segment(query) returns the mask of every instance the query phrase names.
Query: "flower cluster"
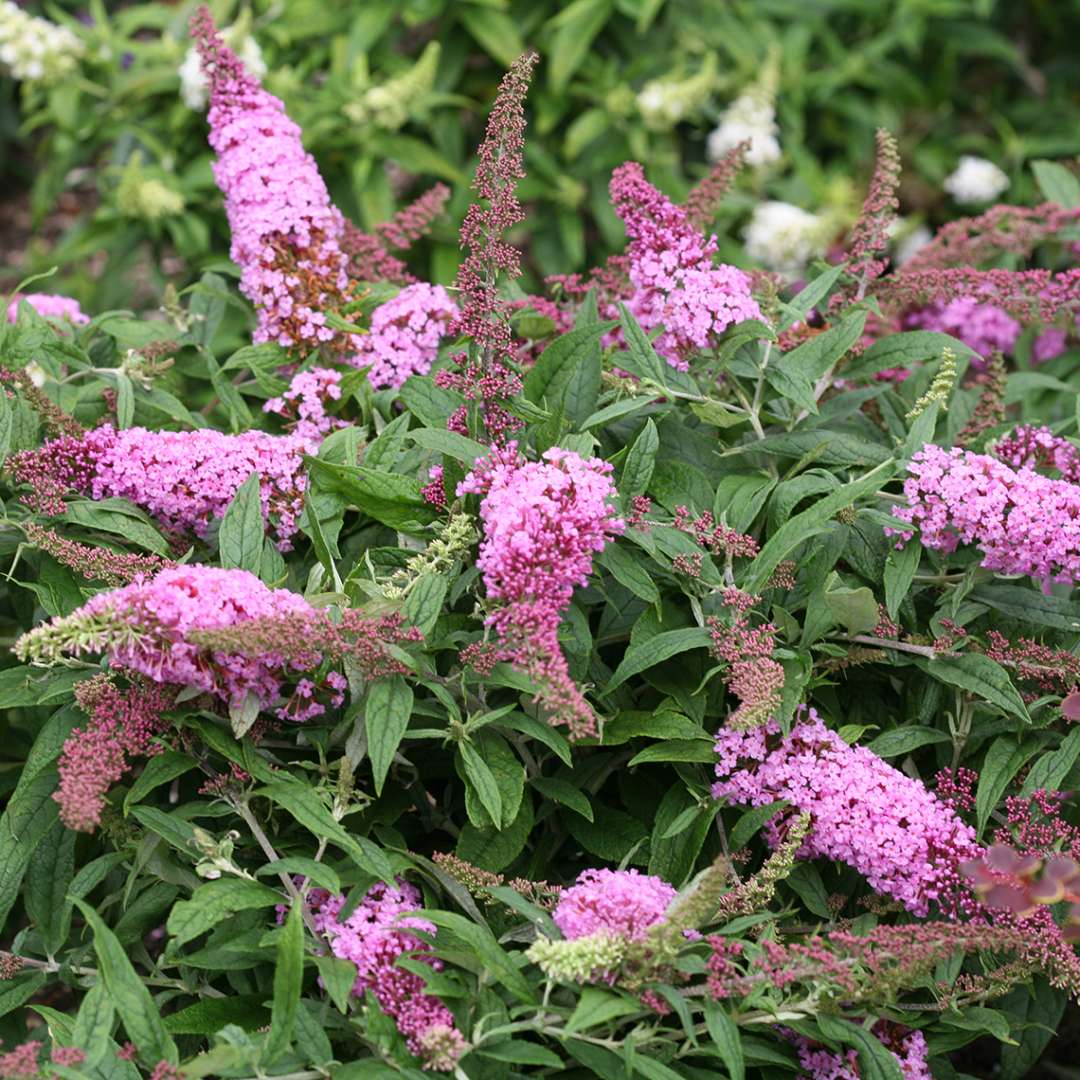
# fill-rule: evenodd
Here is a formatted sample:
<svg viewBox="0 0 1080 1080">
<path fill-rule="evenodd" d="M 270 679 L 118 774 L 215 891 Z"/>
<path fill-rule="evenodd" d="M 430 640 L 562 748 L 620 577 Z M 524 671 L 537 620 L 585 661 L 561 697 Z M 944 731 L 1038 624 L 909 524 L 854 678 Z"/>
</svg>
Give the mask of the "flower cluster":
<svg viewBox="0 0 1080 1080">
<path fill-rule="evenodd" d="M 326 324 L 326 312 L 341 307 L 347 286 L 346 257 L 339 242 L 343 227 L 342 214 L 333 206 L 314 159 L 303 148 L 300 129 L 285 113 L 283 102 L 265 91 L 218 35 L 208 9 L 202 7 L 193 15 L 191 29 L 210 87 L 209 142 L 215 151 L 214 176 L 224 196 L 231 234 L 230 257 L 242 268 L 241 289 L 258 309 L 259 321 L 254 340 L 309 348 L 335 340 L 335 331 Z"/>
<path fill-rule="evenodd" d="M 905 326 L 948 334 L 962 341 L 984 360 L 996 351 L 1005 354 L 1012 354 L 1021 331 L 1021 325 L 1005 311 L 990 303 L 983 303 L 973 297 L 963 297 L 955 299 L 935 302 L 920 310 L 909 313 L 904 320 Z"/>
<path fill-rule="evenodd" d="M 1045 426 L 1020 425 L 1006 436 L 996 442 L 993 447 L 994 455 L 1014 469 L 1056 471 L 1061 478 L 1071 483 L 1080 483 L 1080 450 L 1069 440 L 1056 436 Z"/>
<path fill-rule="evenodd" d="M 89 324 L 90 318 L 83 313 L 77 301 L 60 295 L 41 293 L 17 294 L 9 304 L 7 311 L 7 319 L 10 324 L 17 320 L 18 307 L 21 302 L 27 303 L 40 315 L 45 318 L 70 322 L 76 325 Z"/>
<path fill-rule="evenodd" d="M 559 624 L 575 587 L 587 583 L 594 555 L 625 527 L 610 504 L 615 492 L 610 480 L 611 465 L 595 458 L 584 460 L 575 453 L 551 447 L 540 462 L 522 463 L 513 442 L 504 450 L 494 449 L 458 486 L 457 495 L 481 494 L 480 516 L 485 530 L 476 564 L 482 572 L 488 598 L 501 604 L 486 620 L 499 634 L 502 657 L 526 671 L 540 687 L 540 699 L 550 708 L 553 722 L 569 724 L 572 737 L 594 734 L 596 724 L 591 711 L 570 677 L 558 641 Z"/>
<path fill-rule="evenodd" d="M 384 1012 L 394 1020 L 410 1051 L 424 1062 L 426 1068 L 450 1073 L 469 1046 L 455 1024 L 453 1015 L 438 999 L 425 993 L 424 978 L 395 964 L 400 955 L 414 954 L 437 970 L 443 965 L 432 954 L 430 944 L 411 931 L 435 935 L 435 925 L 415 913 L 421 906 L 421 895 L 412 884 L 399 879 L 394 888 L 380 882 L 372 886 L 345 918 L 339 918 L 347 898 L 313 888 L 307 897 L 317 931 L 325 935 L 334 956 L 354 962 L 358 971 L 352 993 L 361 998 L 370 990 Z"/>
<path fill-rule="evenodd" d="M 120 589 L 99 593 L 70 615 L 58 618 L 25 634 L 15 646 L 20 657 L 46 663 L 65 655 L 106 652 L 111 666 L 138 673 L 155 682 L 199 688 L 235 706 L 242 705 L 249 693 L 264 707 L 278 698 L 287 664 L 279 654 L 268 652 L 253 656 L 209 650 L 187 638 L 194 631 L 228 628 L 269 616 L 314 613 L 303 597 L 285 590 L 272 590 L 247 571 L 195 565 L 165 569 L 149 580 L 139 579 Z"/>
<path fill-rule="evenodd" d="M 13 454 L 9 464 L 16 477 L 33 488 L 26 501 L 48 514 L 63 513 L 63 493 L 73 490 L 95 498 L 124 497 L 149 512 L 167 527 L 207 538 L 212 521 L 224 514 L 241 485 L 255 472 L 259 477 L 264 522 L 276 533 L 279 549 L 289 550 L 303 506 L 306 477 L 302 456 L 318 446 L 302 435 L 276 436 L 255 430 L 233 435 L 207 428 L 180 432 L 154 431 L 139 427 L 116 430 L 106 424 L 78 438 L 64 436 L 46 443 L 40 449 Z"/>
<path fill-rule="evenodd" d="M 193 111 L 202 112 L 206 108 L 209 96 L 209 82 L 202 69 L 202 61 L 198 50 L 193 47 L 188 49 L 177 72 L 180 82 L 180 96 L 186 106 Z M 234 51 L 248 74 L 256 80 L 261 80 L 266 74 L 268 69 L 258 42 L 249 32 L 244 18 L 232 26 L 220 29 L 220 34 L 224 44 Z"/>
<path fill-rule="evenodd" d="M 71 30 L 43 18 L 32 16 L 11 0 L 0 0 L 0 64 L 4 65 L 15 80 L 53 86 L 72 74 L 84 52 L 82 42 Z"/>
<path fill-rule="evenodd" d="M 587 869 L 579 875 L 574 885 L 563 891 L 551 916 L 566 940 L 572 940 L 603 931 L 636 940 L 643 939 L 649 929 L 661 921 L 677 894 L 674 888 L 657 876 L 645 875 L 636 870 L 614 871 L 607 869 Z"/>
<path fill-rule="evenodd" d="M 707 102 L 716 82 L 717 68 L 715 54 L 708 53 L 698 72 L 685 78 L 666 77 L 649 80 L 636 95 L 637 106 L 647 127 L 658 132 L 668 131 L 700 110 Z"/>
<path fill-rule="evenodd" d="M 744 242 L 747 254 L 756 262 L 768 269 L 790 277 L 796 277 L 802 273 L 811 260 L 824 254 L 832 234 L 832 226 L 826 218 L 785 202 L 771 200 L 757 204 L 744 233 Z"/>
<path fill-rule="evenodd" d="M 721 594 L 722 603 L 728 610 L 726 618 L 710 617 L 707 623 L 715 654 L 727 667 L 725 678 L 728 688 L 739 700 L 740 704 L 728 717 L 728 724 L 735 729 L 749 729 L 765 723 L 775 714 L 780 705 L 785 673 L 781 664 L 773 658 L 777 628 L 772 622 L 753 627 L 749 620 L 750 612 L 760 598 L 730 587 Z"/>
<path fill-rule="evenodd" d="M 928 548 L 950 553 L 961 543 L 976 544 L 983 555 L 982 565 L 999 573 L 1029 575 L 1042 581 L 1080 581 L 1080 486 L 1040 475 L 1026 468 L 1015 470 L 993 457 L 955 448 L 948 451 L 928 443 L 912 457 L 904 490 L 909 505 L 892 509 L 898 521 L 919 529 L 921 542 Z M 899 527 L 889 532 L 902 534 L 901 544 L 913 535 L 913 528 Z"/>
<path fill-rule="evenodd" d="M 59 804 L 61 821 L 71 829 L 89 832 L 99 826 L 107 792 L 131 768 L 130 759 L 153 752 L 153 739 L 167 729 L 169 723 L 163 714 L 172 707 L 176 697 L 176 687 L 134 678 L 127 689 L 121 691 L 109 675 L 98 675 L 78 685 L 75 692 L 76 700 L 90 720 L 84 727 L 74 729 L 65 741 L 58 761 L 59 787 L 52 797 Z"/>
<path fill-rule="evenodd" d="M 289 418 L 292 432 L 311 449 L 317 448 L 323 437 L 336 428 L 345 426 L 345 422 L 328 415 L 326 409 L 329 402 L 338 401 L 341 397 L 341 373 L 332 369 L 321 367 L 314 367 L 295 374 L 281 396 L 269 399 L 263 406 L 265 411 Z"/>
<path fill-rule="evenodd" d="M 775 96 L 776 69 L 774 65 L 763 70 L 763 77 L 748 88 L 726 107 L 717 126 L 710 134 L 707 141 L 707 155 L 712 160 L 718 160 L 744 141 L 749 143 L 745 156 L 746 163 L 754 168 L 779 161 L 781 152 L 774 100 Z"/>
<path fill-rule="evenodd" d="M 879 1021 L 873 1028 L 875 1036 L 888 1047 L 899 1065 L 904 1080 L 933 1080 L 927 1063 L 928 1047 L 925 1036 L 920 1031 L 903 1029 L 886 1021 Z M 795 1044 L 801 1066 L 808 1080 L 859 1080 L 863 1074 L 859 1071 L 857 1051 L 849 1050 L 842 1054 L 832 1052 L 802 1037 L 796 1037 Z"/>
<path fill-rule="evenodd" d="M 629 279 L 634 291 L 628 306 L 646 332 L 663 327 L 653 346 L 672 366 L 686 371 L 691 355 L 714 344 L 727 327 L 762 315 L 752 296 L 748 277 L 740 270 L 724 264 L 714 265 L 712 259 L 718 247 L 715 236 L 705 240 L 699 230 L 687 222 L 687 213 L 645 180 L 641 165 L 629 161 L 614 171 L 610 187 L 613 206 L 626 225 L 628 238 Z"/>
<path fill-rule="evenodd" d="M 369 381 L 376 389 L 400 387 L 411 375 L 426 375 L 437 357 L 440 342 L 449 334 L 451 324 L 458 314 L 458 309 L 444 287 L 425 283 L 415 283 L 404 288 L 397 296 L 376 308 L 372 315 L 370 332 L 360 339 L 360 348 L 349 360 L 354 365 L 367 368 Z"/>
<path fill-rule="evenodd" d="M 943 188 L 957 202 L 963 204 L 983 204 L 993 202 L 1009 187 L 1009 180 L 1006 174 L 994 163 L 986 159 L 970 155 L 962 155 L 956 168 L 943 182 Z"/>
<path fill-rule="evenodd" d="M 84 544 L 65 538 L 52 529 L 43 528 L 31 520 L 26 520 L 21 527 L 29 543 L 89 580 L 103 582 L 112 586 L 127 584 L 140 575 L 152 574 L 175 564 L 157 555 L 111 551 L 108 547 Z"/>
<path fill-rule="evenodd" d="M 975 833 L 921 784 L 893 768 L 865 747 L 850 746 L 826 727 L 813 709 L 784 737 L 776 720 L 747 732 L 727 728 L 718 733 L 715 796 L 758 807 L 783 798 L 812 817 L 811 830 L 800 853 L 804 856 L 822 855 L 848 863 L 864 875 L 875 890 L 899 901 L 913 913 L 925 915 L 934 900 L 948 910 L 958 883 L 957 864 L 976 855 Z M 765 830 L 774 847 L 781 839 L 780 822 L 774 820 Z"/>
</svg>

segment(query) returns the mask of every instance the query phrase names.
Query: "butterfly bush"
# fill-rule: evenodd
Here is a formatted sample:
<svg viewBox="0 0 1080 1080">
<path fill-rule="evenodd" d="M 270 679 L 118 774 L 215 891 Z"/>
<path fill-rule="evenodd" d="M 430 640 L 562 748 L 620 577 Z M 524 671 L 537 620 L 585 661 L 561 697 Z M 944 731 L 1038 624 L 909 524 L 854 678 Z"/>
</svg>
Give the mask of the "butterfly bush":
<svg viewBox="0 0 1080 1080">
<path fill-rule="evenodd" d="M 259 477 L 263 519 L 282 550 L 289 550 L 298 527 L 307 481 L 302 455 L 316 451 L 322 435 L 315 423 L 296 435 L 276 436 L 256 430 L 233 435 L 206 428 L 183 432 L 153 431 L 140 427 L 117 430 L 107 423 L 79 437 L 65 436 L 14 456 L 11 465 L 17 476 L 33 488 L 26 500 L 49 514 L 63 514 L 63 494 L 72 490 L 98 499 L 123 497 L 146 510 L 168 528 L 207 539 L 212 522 L 224 514 L 242 484 L 254 473 Z"/>
<path fill-rule="evenodd" d="M 313 157 L 303 149 L 300 128 L 286 115 L 283 103 L 265 90 L 222 40 L 204 7 L 193 16 L 192 33 L 209 86 L 210 144 L 217 156 L 213 166 L 215 180 L 223 193 L 231 234 L 230 256 L 242 269 L 241 289 L 258 310 L 259 324 L 254 336 L 256 342 L 274 341 L 286 347 L 332 342 L 336 332 L 326 323 L 326 312 L 342 305 L 347 287 L 346 256 L 340 244 L 344 218 L 332 203 Z"/>
<path fill-rule="evenodd" d="M 559 627 L 575 588 L 587 582 L 594 558 L 625 526 L 609 503 L 615 492 L 610 480 L 611 465 L 598 459 L 583 459 L 576 453 L 551 447 L 540 462 L 523 462 L 513 441 L 503 451 L 495 447 L 458 486 L 457 495 L 481 494 L 480 513 L 484 533 L 477 559 L 488 599 L 499 603 L 485 621 L 499 636 L 498 656 L 527 672 L 539 685 L 541 700 L 550 708 L 552 722 L 568 724 L 573 738 L 595 733 L 595 721 L 591 709 L 570 677 L 558 640 Z"/>
<path fill-rule="evenodd" d="M 893 1055 L 904 1080 L 932 1080 L 932 1074 L 927 1063 L 928 1047 L 925 1036 L 920 1031 L 912 1030 L 905 1033 L 883 1020 L 874 1026 L 874 1033 Z M 849 1050 L 842 1054 L 830 1051 L 803 1037 L 795 1037 L 795 1045 L 800 1064 L 808 1080 L 859 1080 L 862 1075 L 859 1069 L 857 1051 Z"/>
<path fill-rule="evenodd" d="M 713 786 L 713 797 L 760 807 L 781 798 L 812 815 L 812 827 L 800 853 L 801 857 L 823 856 L 846 862 L 860 872 L 875 890 L 896 900 L 917 915 L 925 915 L 934 901 L 946 907 L 953 903 L 960 861 L 971 858 L 978 850 L 974 831 L 918 782 L 891 767 L 865 747 L 848 745 L 812 710 L 784 736 L 776 720 L 750 731 L 722 729 L 715 742 L 717 782 Z M 766 830 L 774 846 L 782 837 L 782 822 L 775 819 Z"/>
<path fill-rule="evenodd" d="M 90 322 L 90 318 L 81 309 L 79 303 L 75 300 L 61 295 L 40 293 L 20 294 L 10 301 L 7 311 L 8 323 L 14 323 L 17 317 L 19 304 L 23 302 L 27 303 L 40 315 L 46 318 L 68 321 L 76 325 L 84 325 Z"/>
<path fill-rule="evenodd" d="M 949 450 L 928 443 L 912 457 L 903 489 L 908 505 L 893 507 L 893 515 L 904 524 L 918 529 L 922 545 L 947 554 L 955 551 L 960 544 L 974 544 L 982 554 L 981 565 L 998 573 L 1028 575 L 1044 583 L 1080 581 L 1080 534 L 1077 523 L 1080 512 L 1080 485 L 1043 476 L 1026 467 L 1015 469 L 996 458 L 955 447 Z M 899 535 L 901 545 L 914 535 L 914 529 L 898 526 L 888 532 Z"/>
<path fill-rule="evenodd" d="M 355 963 L 357 972 L 352 994 L 361 997 L 370 990 L 383 1012 L 392 1017 L 407 1043 L 408 1049 L 435 1071 L 451 1072 L 468 1046 L 465 1039 L 457 1029 L 453 1015 L 439 999 L 425 993 L 425 981 L 418 975 L 395 965 L 402 954 L 415 954 L 437 971 L 442 967 L 428 942 L 409 931 L 420 931 L 433 936 L 437 927 L 422 916 L 420 893 L 411 883 L 398 879 L 394 888 L 380 882 L 369 889 L 346 917 L 340 917 L 347 900 L 324 889 L 313 889 L 308 896 L 316 930 L 326 936 L 332 955 Z"/>
<path fill-rule="evenodd" d="M 672 886 L 655 875 L 645 875 L 636 870 L 616 871 L 605 869 L 589 869 L 582 872 L 574 885 L 562 891 L 551 918 L 568 941 L 602 932 L 623 936 L 639 941 L 649 929 L 661 921 L 677 894 Z"/>
<path fill-rule="evenodd" d="M 350 360 L 354 365 L 367 368 L 370 382 L 376 389 L 399 388 L 411 375 L 426 375 L 437 357 L 440 342 L 448 335 L 451 324 L 460 312 L 444 287 L 420 282 L 407 286 L 393 299 L 377 307 L 372 315 L 370 332 L 362 337 L 359 350 Z"/>
<path fill-rule="evenodd" d="M 677 369 L 688 370 L 690 356 L 714 343 L 728 327 L 747 320 L 761 318 L 761 311 L 751 294 L 748 277 L 735 267 L 712 263 L 718 245 L 715 236 L 707 239 L 688 223 L 685 210 L 676 205 L 645 180 L 642 166 L 630 161 L 614 171 L 610 187 L 611 203 L 625 224 L 630 243 L 627 250 L 629 279 L 634 291 L 628 306 L 646 331 L 663 328 L 653 345 Z"/>
<path fill-rule="evenodd" d="M 263 411 L 287 418 L 293 434 L 303 441 L 309 449 L 316 449 L 322 438 L 332 430 L 345 426 L 346 422 L 328 414 L 327 406 L 341 399 L 341 372 L 322 367 L 312 367 L 293 376 L 288 387 L 281 396 L 269 399 L 263 406 Z"/>
<path fill-rule="evenodd" d="M 912 312 L 905 317 L 905 326 L 949 334 L 962 341 L 984 360 L 996 350 L 1010 355 L 1014 350 L 1021 331 L 1020 323 L 1003 310 L 990 303 L 981 303 L 973 297 L 961 297 L 947 301 L 934 303 L 919 311 Z"/>
<path fill-rule="evenodd" d="M 1 0 L 0 5 L 0 62 L 14 79 L 29 83 L 53 86 L 72 76 L 85 52 L 83 44 L 77 35 L 66 27 L 28 13 L 12 0 Z"/>
<path fill-rule="evenodd" d="M 278 699 L 288 664 L 274 651 L 255 656 L 207 650 L 187 639 L 193 631 L 220 630 L 271 616 L 313 614 L 313 609 L 301 596 L 284 589 L 271 589 L 248 571 L 197 565 L 165 569 L 150 579 L 139 579 L 119 589 L 98 593 L 72 614 L 58 618 L 24 636 L 18 647 L 21 656 L 43 662 L 61 656 L 105 652 L 112 667 L 142 675 L 153 682 L 197 688 L 239 707 L 250 693 L 264 707 Z"/>
</svg>

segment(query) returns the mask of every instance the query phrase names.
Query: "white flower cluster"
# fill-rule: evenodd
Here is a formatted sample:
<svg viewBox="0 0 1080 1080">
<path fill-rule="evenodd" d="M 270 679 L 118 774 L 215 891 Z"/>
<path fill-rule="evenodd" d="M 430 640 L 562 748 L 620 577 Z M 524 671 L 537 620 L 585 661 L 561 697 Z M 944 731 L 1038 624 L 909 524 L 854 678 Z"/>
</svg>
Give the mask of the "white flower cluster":
<svg viewBox="0 0 1080 1080">
<path fill-rule="evenodd" d="M 702 68 L 694 75 L 684 79 L 667 78 L 649 80 L 640 90 L 636 99 L 638 109 L 647 127 L 652 130 L 662 132 L 670 130 L 702 109 L 707 102 L 715 84 L 717 68 L 715 53 L 706 55 Z"/>
<path fill-rule="evenodd" d="M 764 201 L 757 206 L 744 233 L 747 254 L 756 262 L 768 269 L 790 276 L 796 276 L 802 272 L 812 258 L 825 254 L 832 226 L 827 218 L 804 210 L 794 205 L 779 201 Z"/>
<path fill-rule="evenodd" d="M 945 179 L 943 187 L 959 204 L 976 205 L 992 202 L 1008 188 L 1010 183 L 1006 174 L 994 163 L 986 159 L 969 155 L 962 155 L 956 170 Z"/>
<path fill-rule="evenodd" d="M 71 30 L 42 18 L 31 16 L 10 0 L 0 0 L 0 62 L 16 80 L 41 83 L 47 85 L 55 83 L 74 70 L 83 51 L 83 44 Z"/>
<path fill-rule="evenodd" d="M 718 125 L 708 137 L 707 152 L 710 160 L 716 160 L 743 141 L 750 141 L 750 146 L 745 159 L 748 166 L 757 167 L 780 160 L 781 148 L 778 138 L 779 130 L 772 101 L 763 94 L 750 90 L 737 97 L 725 110 Z"/>
<path fill-rule="evenodd" d="M 194 111 L 204 111 L 208 100 L 208 82 L 202 70 L 198 52 L 193 46 L 187 52 L 178 70 L 181 86 L 181 97 L 185 104 Z M 235 26 L 221 31 L 225 43 L 236 52 L 247 70 L 255 78 L 261 80 L 268 70 L 260 48 L 254 37 L 245 32 L 238 33 Z"/>
</svg>

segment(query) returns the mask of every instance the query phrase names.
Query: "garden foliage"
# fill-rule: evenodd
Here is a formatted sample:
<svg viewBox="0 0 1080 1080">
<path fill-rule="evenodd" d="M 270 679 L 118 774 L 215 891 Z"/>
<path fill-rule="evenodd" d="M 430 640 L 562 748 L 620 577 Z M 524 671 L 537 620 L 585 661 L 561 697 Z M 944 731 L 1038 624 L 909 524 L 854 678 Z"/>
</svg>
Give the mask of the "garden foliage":
<svg viewBox="0 0 1080 1080">
<path fill-rule="evenodd" d="M 0 833 L 0 1076 L 385 1078 L 394 1076 L 672 1078 L 915 1078 L 1029 1075 L 1080 988 L 1080 825 L 1070 791 L 1080 783 L 1080 603 L 1080 450 L 1075 440 L 1080 182 L 1063 163 L 1037 163 L 1038 205 L 999 205 L 949 224 L 901 266 L 892 237 L 902 162 L 894 137 L 879 129 L 868 192 L 828 258 L 728 263 L 712 227 L 740 169 L 769 143 L 735 141 L 691 192 L 664 192 L 645 163 L 619 159 L 606 181 L 621 250 L 587 274 L 570 258 L 540 293 L 522 290 L 526 180 L 528 95 L 584 79 L 557 48 L 552 69 L 513 49 L 477 153 L 453 287 L 420 276 L 412 246 L 449 223 L 455 203 L 437 186 L 385 221 L 353 223 L 287 107 L 200 8 L 190 23 L 233 266 L 208 271 L 149 315 L 82 308 L 43 279 L 24 281 L 0 325 L 3 612 L 11 653 L 0 677 L 9 764 Z M 1000 178 L 977 164 L 952 187 L 989 203 Z"/>
</svg>

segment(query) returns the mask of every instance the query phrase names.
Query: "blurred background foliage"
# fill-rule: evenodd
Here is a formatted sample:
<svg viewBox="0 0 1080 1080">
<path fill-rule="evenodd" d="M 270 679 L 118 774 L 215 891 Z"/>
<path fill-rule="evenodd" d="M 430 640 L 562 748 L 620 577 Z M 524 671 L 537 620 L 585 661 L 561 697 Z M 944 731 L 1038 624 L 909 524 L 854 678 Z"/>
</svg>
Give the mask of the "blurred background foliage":
<svg viewBox="0 0 1080 1080">
<path fill-rule="evenodd" d="M 707 138 L 727 105 L 754 82 L 774 80 L 781 159 L 745 173 L 717 223 L 723 257 L 739 262 L 739 233 L 751 208 L 763 198 L 781 199 L 841 220 L 856 213 L 872 160 L 874 128 L 882 124 L 898 134 L 905 167 L 901 207 L 911 220 L 933 225 L 959 213 L 940 186 L 963 152 L 997 161 L 1013 181 L 1005 201 L 1036 201 L 1027 161 L 1080 152 L 1080 5 L 1072 0 L 582 0 L 216 0 L 211 6 L 220 25 L 234 27 L 234 48 L 253 37 L 266 67 L 265 83 L 299 124 L 339 206 L 361 226 L 371 227 L 437 180 L 449 183 L 455 193 L 444 224 L 413 255 L 416 273 L 449 283 L 458 261 L 454 224 L 467 204 L 474 148 L 503 69 L 528 46 L 543 58 L 533 91 L 525 197 L 535 208 L 515 240 L 528 250 L 532 286 L 545 274 L 585 268 L 622 246 L 622 229 L 607 201 L 611 169 L 629 157 L 644 161 L 652 180 L 678 198 L 708 169 Z M 228 233 L 212 175 L 204 111 L 186 103 L 182 76 L 191 3 L 107 3 L 97 0 L 21 4 L 25 10 L 71 27 L 85 47 L 75 70 L 52 84 L 0 78 L 0 273 L 8 289 L 21 277 L 58 263 L 62 273 L 47 287 L 70 292 L 93 311 L 150 301 L 166 282 L 181 286 L 227 261 Z"/>
</svg>

